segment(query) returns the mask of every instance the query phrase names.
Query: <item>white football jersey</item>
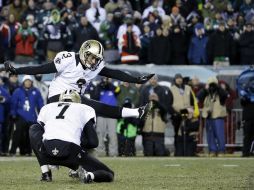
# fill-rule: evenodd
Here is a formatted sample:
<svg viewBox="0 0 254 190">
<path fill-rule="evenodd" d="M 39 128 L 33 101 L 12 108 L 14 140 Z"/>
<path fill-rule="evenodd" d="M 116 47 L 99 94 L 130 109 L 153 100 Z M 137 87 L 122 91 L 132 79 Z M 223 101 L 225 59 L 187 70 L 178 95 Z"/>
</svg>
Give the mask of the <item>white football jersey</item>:
<svg viewBox="0 0 254 190">
<path fill-rule="evenodd" d="M 80 146 L 80 140 L 83 129 L 87 122 L 92 119 L 96 120 L 95 111 L 92 107 L 82 104 L 75 103 L 69 102 L 54 102 L 56 103 L 51 103 L 44 106 L 41 109 L 37 119 L 38 123 L 42 122 L 45 124 L 44 129 L 45 131 L 43 135 L 43 140 L 48 140 L 57 139 L 65 141 L 74 143 Z"/>
<path fill-rule="evenodd" d="M 54 59 L 54 63 L 57 70 L 57 72 L 54 77 L 54 78 L 50 84 L 49 90 L 49 94 L 48 96 L 49 98 L 53 96 L 58 95 L 62 93 L 66 90 L 70 90 L 72 89 L 77 91 L 80 92 L 80 88 L 78 87 L 77 82 L 80 79 L 85 79 L 86 83 L 82 87 L 81 95 L 82 94 L 84 94 L 86 88 L 90 81 L 95 78 L 104 67 L 105 66 L 105 62 L 103 61 L 99 64 L 98 68 L 94 71 L 87 69 L 84 70 L 81 63 L 76 59 L 76 55 L 75 52 L 71 52 L 63 51 L 64 52 L 59 52 Z"/>
</svg>

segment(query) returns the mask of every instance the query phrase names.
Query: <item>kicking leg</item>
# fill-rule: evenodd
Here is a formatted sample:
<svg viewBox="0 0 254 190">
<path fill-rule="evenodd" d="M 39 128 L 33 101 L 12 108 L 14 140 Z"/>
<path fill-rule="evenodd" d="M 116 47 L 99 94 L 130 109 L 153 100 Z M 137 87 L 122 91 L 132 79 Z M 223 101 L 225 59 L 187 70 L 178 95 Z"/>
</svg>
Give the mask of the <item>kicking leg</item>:
<svg viewBox="0 0 254 190">
<path fill-rule="evenodd" d="M 86 170 L 84 181 L 84 182 L 88 182 L 89 178 L 92 180 L 90 181 L 100 182 L 112 182 L 114 178 L 114 172 L 110 169 L 104 164 L 95 158 L 86 153 L 83 153 L 80 162 L 81 167 Z"/>
<path fill-rule="evenodd" d="M 87 105 L 90 106 L 95 109 L 95 112 L 99 115 L 97 116 L 101 116 L 118 119 L 121 118 L 133 117 L 137 118 L 144 119 L 148 116 L 147 115 L 151 108 L 151 105 L 149 104 L 139 108 L 133 108 L 135 109 L 122 107 L 116 106 L 112 106 L 87 98 L 83 96 L 81 96 L 81 99 L 82 103 Z"/>
</svg>

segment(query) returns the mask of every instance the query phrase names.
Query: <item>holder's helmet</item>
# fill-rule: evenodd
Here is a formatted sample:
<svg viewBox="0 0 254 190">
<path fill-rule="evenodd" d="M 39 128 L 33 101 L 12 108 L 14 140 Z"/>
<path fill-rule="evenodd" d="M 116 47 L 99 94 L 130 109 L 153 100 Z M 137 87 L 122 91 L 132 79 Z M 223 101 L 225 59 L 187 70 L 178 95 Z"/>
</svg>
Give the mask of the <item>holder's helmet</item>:
<svg viewBox="0 0 254 190">
<path fill-rule="evenodd" d="M 60 94 L 59 101 L 68 102 L 82 103 L 81 102 L 81 98 L 78 92 L 74 90 L 66 90 L 66 91 Z"/>
</svg>

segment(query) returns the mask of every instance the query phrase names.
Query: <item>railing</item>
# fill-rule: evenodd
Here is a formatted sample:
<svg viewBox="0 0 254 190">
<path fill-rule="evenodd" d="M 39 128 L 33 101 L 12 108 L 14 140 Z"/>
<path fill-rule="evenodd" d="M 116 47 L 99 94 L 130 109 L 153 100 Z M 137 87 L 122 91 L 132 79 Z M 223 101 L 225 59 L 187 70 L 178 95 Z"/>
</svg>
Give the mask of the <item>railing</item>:
<svg viewBox="0 0 254 190">
<path fill-rule="evenodd" d="M 232 109 L 231 111 L 225 119 L 225 135 L 226 147 L 231 147 L 233 148 L 242 147 L 243 137 L 243 127 L 241 126 L 242 116 L 242 109 Z M 205 124 L 205 120 L 200 117 L 200 125 L 198 139 L 198 147 L 207 147 L 206 134 Z"/>
</svg>

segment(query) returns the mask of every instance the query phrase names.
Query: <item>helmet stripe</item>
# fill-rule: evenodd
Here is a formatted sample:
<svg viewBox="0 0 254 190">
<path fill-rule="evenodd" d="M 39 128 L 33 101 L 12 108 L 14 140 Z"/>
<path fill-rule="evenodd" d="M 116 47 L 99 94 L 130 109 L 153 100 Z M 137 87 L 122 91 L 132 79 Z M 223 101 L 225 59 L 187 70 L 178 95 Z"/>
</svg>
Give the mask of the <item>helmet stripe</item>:
<svg viewBox="0 0 254 190">
<path fill-rule="evenodd" d="M 100 44 L 98 44 L 99 46 L 99 50 L 98 54 L 102 53 L 101 52 L 101 48 L 102 49 Z"/>
</svg>

